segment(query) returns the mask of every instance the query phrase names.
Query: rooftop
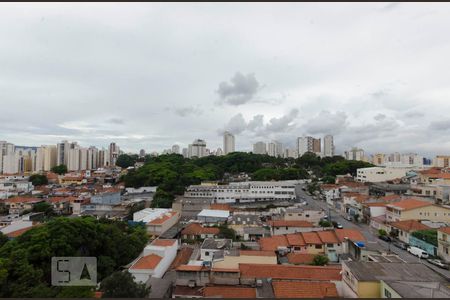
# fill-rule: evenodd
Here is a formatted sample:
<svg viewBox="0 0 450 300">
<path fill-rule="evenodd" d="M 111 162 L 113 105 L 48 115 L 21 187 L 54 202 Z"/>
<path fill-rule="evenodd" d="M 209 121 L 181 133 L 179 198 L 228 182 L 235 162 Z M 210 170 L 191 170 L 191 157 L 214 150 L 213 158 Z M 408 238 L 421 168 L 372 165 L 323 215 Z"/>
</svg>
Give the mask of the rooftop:
<svg viewBox="0 0 450 300">
<path fill-rule="evenodd" d="M 228 286 L 208 286 L 204 288 L 203 292 L 203 296 L 207 298 L 256 298 L 256 288 L 244 287 L 232 286 L 226 285 Z"/>
<path fill-rule="evenodd" d="M 130 269 L 155 269 L 162 259 L 162 257 L 158 255 L 154 254 L 149 254 L 151 255 L 144 256 L 139 259 L 136 263 L 132 265 Z"/>
<path fill-rule="evenodd" d="M 401 230 L 405 232 L 411 232 L 419 230 L 424 230 L 431 229 L 431 228 L 427 226 L 416 220 L 405 220 L 401 221 L 391 222 L 389 225 L 396 228 Z"/>
<path fill-rule="evenodd" d="M 401 210 L 410 210 L 414 209 L 433 205 L 433 204 L 427 201 L 420 200 L 414 199 L 407 199 L 397 202 L 386 205 L 390 207 Z"/>
<path fill-rule="evenodd" d="M 224 249 L 230 249 L 232 246 L 232 240 L 230 239 L 218 239 L 206 238 L 203 242 L 201 246 L 201 249 L 217 249 L 215 250 Z"/>
<path fill-rule="evenodd" d="M 276 298 L 316 298 L 335 297 L 335 298 L 339 296 L 335 284 L 331 282 L 315 282 L 293 281 L 273 281 L 272 286 L 273 286 L 274 294 Z"/>
<path fill-rule="evenodd" d="M 301 266 L 281 265 L 259 264 L 241 264 L 238 265 L 241 272 L 241 278 L 262 278 L 285 279 L 289 279 L 293 280 L 297 279 L 308 280 L 341 280 L 341 266 Z"/>
<path fill-rule="evenodd" d="M 156 246 L 169 247 L 173 245 L 178 241 L 174 239 L 156 239 L 150 244 Z"/>
<path fill-rule="evenodd" d="M 397 292 L 401 297 L 406 298 L 415 298 L 419 299 L 426 298 L 450 298 L 450 289 L 443 284 L 439 282 L 425 282 L 409 281 L 405 281 L 385 280 L 386 284 Z"/>
<path fill-rule="evenodd" d="M 198 217 L 211 217 L 224 218 L 228 218 L 230 214 L 229 211 L 223 210 L 219 210 L 203 209 L 198 215 Z"/>
<path fill-rule="evenodd" d="M 211 234 L 216 235 L 220 232 L 219 228 L 215 227 L 204 227 L 200 224 L 196 223 L 192 223 L 188 225 L 182 230 L 181 234 L 186 235 L 192 235 Z"/>
<path fill-rule="evenodd" d="M 154 225 L 159 225 L 164 223 L 172 218 L 177 215 L 178 215 L 178 212 L 173 211 L 164 214 L 148 222 L 147 223 L 147 224 Z"/>
<path fill-rule="evenodd" d="M 314 227 L 314 226 L 311 222 L 305 221 L 291 221 L 279 220 L 275 220 L 273 221 L 269 221 L 268 224 L 273 227 Z"/>
<path fill-rule="evenodd" d="M 379 262 L 368 262 L 346 261 L 343 263 L 348 266 L 354 276 L 360 281 L 394 280 L 405 280 L 426 282 L 435 281 L 443 281 L 445 279 L 430 269 L 425 265 L 420 263 L 401 263 L 391 262 L 387 263 Z"/>
</svg>

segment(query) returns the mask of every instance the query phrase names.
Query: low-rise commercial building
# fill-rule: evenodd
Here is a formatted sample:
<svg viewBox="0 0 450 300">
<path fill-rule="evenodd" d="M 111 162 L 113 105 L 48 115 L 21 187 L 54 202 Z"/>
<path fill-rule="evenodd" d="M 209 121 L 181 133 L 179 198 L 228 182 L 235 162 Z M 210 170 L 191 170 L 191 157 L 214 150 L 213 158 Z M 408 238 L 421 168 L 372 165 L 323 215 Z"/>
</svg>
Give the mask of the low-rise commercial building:
<svg viewBox="0 0 450 300">
<path fill-rule="evenodd" d="M 409 199 L 404 199 L 404 200 L 386 205 L 386 221 L 388 222 L 408 220 L 427 220 L 439 222 L 447 222 L 450 217 L 450 207 L 447 206 L 437 205 L 425 200 Z"/>
<path fill-rule="evenodd" d="M 399 168 L 377 167 L 370 167 L 368 168 L 363 168 L 357 169 L 356 181 L 361 182 L 384 182 L 386 181 L 404 177 L 409 170 L 410 169 L 404 168 Z"/>
</svg>

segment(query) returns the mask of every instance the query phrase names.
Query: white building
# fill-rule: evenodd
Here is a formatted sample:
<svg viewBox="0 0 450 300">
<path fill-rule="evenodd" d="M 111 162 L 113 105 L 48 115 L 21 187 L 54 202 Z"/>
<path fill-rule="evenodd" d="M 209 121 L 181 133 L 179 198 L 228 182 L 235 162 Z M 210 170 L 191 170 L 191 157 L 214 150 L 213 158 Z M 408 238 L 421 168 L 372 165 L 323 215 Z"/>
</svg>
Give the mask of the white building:
<svg viewBox="0 0 450 300">
<path fill-rule="evenodd" d="M 344 155 L 347 160 L 352 160 L 363 161 L 364 159 L 364 150 L 355 147 L 348 151 L 347 152 L 346 150 Z"/>
<path fill-rule="evenodd" d="M 68 157 L 67 164 L 68 171 L 76 171 L 80 170 L 80 147 L 79 149 L 78 145 L 74 145 L 74 148 L 69 149 L 68 153 Z"/>
<path fill-rule="evenodd" d="M 235 152 L 235 139 L 234 135 L 227 131 L 225 131 L 223 137 L 223 151 L 224 155 L 229 154 L 227 153 Z"/>
<path fill-rule="evenodd" d="M 99 160 L 99 152 L 97 148 L 93 146 L 90 146 L 88 150 L 87 165 L 87 169 L 89 170 L 93 170 L 98 168 Z"/>
<path fill-rule="evenodd" d="M 183 158 L 184 157 L 186 158 L 189 157 L 189 155 L 188 148 L 183 148 L 182 151 Z"/>
<path fill-rule="evenodd" d="M 330 157 L 334 156 L 335 150 L 333 139 L 333 136 L 331 135 L 326 135 L 324 138 L 323 149 L 323 153 L 325 157 Z"/>
<path fill-rule="evenodd" d="M 215 155 L 218 156 L 222 156 L 224 154 L 221 148 L 219 148 L 221 147 L 217 148 Z"/>
<path fill-rule="evenodd" d="M 57 160 L 57 147 L 54 145 L 44 145 L 38 148 L 37 149 L 36 153 L 35 166 L 34 171 L 38 172 L 43 171 L 50 171 L 52 167 L 56 166 Z"/>
<path fill-rule="evenodd" d="M 298 154 L 296 149 L 285 148 L 287 149 L 284 150 L 284 157 L 287 158 L 298 158 Z"/>
<path fill-rule="evenodd" d="M 361 182 L 383 182 L 389 180 L 400 178 L 404 177 L 409 170 L 411 169 L 407 168 L 399 168 L 377 167 L 371 167 L 367 168 L 363 168 L 357 169 L 357 174 L 356 181 Z"/>
<path fill-rule="evenodd" d="M 298 137 L 297 140 L 297 145 L 298 153 L 299 157 L 303 155 L 307 152 L 312 152 L 316 154 L 317 155 L 321 155 L 321 140 L 310 136 L 307 136 L 303 137 Z"/>
<path fill-rule="evenodd" d="M 175 154 L 180 154 L 180 146 L 178 145 L 173 145 L 171 149 L 171 152 Z"/>
<path fill-rule="evenodd" d="M 196 139 L 192 144 L 189 144 L 188 153 L 189 158 L 196 157 L 200 158 L 206 156 L 206 143 L 205 141 L 200 139 Z"/>
<path fill-rule="evenodd" d="M 3 156 L 6 155 L 13 153 L 14 153 L 14 148 L 16 147 L 12 144 L 5 141 L 0 141 L 0 173 L 4 172 L 3 171 Z"/>
<path fill-rule="evenodd" d="M 248 182 L 234 182 L 227 185 L 192 185 L 188 187 L 184 195 L 187 198 L 207 198 L 212 200 L 217 203 L 245 203 L 269 201 L 287 201 L 295 199 L 295 187 L 293 183 L 282 181 L 274 182 L 270 181 L 266 182 L 260 181 Z"/>
<path fill-rule="evenodd" d="M 260 142 L 255 143 L 253 146 L 253 153 L 256 154 L 267 154 L 267 147 L 265 142 L 260 141 Z"/>
<path fill-rule="evenodd" d="M 179 245 L 177 240 L 173 239 L 156 239 L 149 245 L 144 248 L 142 255 L 141 255 L 133 261 L 131 267 L 127 270 L 133 275 L 135 283 L 147 283 L 152 278 L 162 278 L 176 257 Z"/>
</svg>

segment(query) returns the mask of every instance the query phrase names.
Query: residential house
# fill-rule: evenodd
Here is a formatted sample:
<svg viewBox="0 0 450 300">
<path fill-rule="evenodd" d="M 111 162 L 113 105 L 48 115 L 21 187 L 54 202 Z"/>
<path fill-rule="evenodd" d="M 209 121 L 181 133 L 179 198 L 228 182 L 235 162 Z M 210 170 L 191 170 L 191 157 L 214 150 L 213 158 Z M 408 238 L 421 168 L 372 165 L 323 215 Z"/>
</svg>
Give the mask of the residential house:
<svg viewBox="0 0 450 300">
<path fill-rule="evenodd" d="M 210 238 L 216 238 L 218 235 L 220 231 L 218 227 L 205 227 L 202 225 L 198 223 L 190 223 L 181 231 L 181 235 L 183 239 L 188 239 L 192 240 Z"/>
<path fill-rule="evenodd" d="M 370 197 L 367 195 L 351 192 L 352 193 L 347 192 L 343 194 L 343 204 L 341 208 L 341 212 L 351 216 L 360 220 L 362 220 L 363 216 L 363 204 L 369 201 Z"/>
<path fill-rule="evenodd" d="M 223 223 L 227 221 L 230 215 L 230 211 L 221 210 L 217 210 L 203 209 L 197 216 L 197 220 L 198 220 L 204 223 L 213 223 L 211 224 Z"/>
<path fill-rule="evenodd" d="M 180 217 L 180 213 L 169 209 L 153 208 L 146 208 L 133 214 L 133 222 L 137 222 L 146 224 L 148 235 L 159 236 L 165 232 L 177 223 Z"/>
<path fill-rule="evenodd" d="M 448 263 L 450 263 L 450 227 L 443 227 L 438 230 L 438 248 L 437 253 L 442 259 Z"/>
<path fill-rule="evenodd" d="M 448 221 L 450 217 L 450 207 L 438 205 L 432 203 L 427 201 L 414 199 L 404 199 L 404 200 L 386 205 L 386 221 L 390 222 L 395 221 L 416 219 L 414 220 L 426 220 L 442 222 Z"/>
<path fill-rule="evenodd" d="M 325 212 L 322 210 L 306 210 L 302 208 L 294 207 L 287 207 L 283 214 L 283 219 L 286 221 L 306 221 L 311 223 L 317 226 L 322 218 L 325 216 Z"/>
<path fill-rule="evenodd" d="M 131 266 L 128 270 L 134 277 L 135 282 L 142 283 L 146 283 L 151 277 L 162 278 L 165 273 L 177 255 L 178 241 L 171 239 L 156 239 L 149 245 L 144 248 L 142 255 L 133 261 Z"/>
<path fill-rule="evenodd" d="M 231 298 L 252 298 L 252 299 L 256 298 L 256 288 L 252 287 L 236 286 L 208 286 L 203 289 L 203 297 L 208 298 L 222 298 L 226 299 Z"/>
<path fill-rule="evenodd" d="M 202 261 L 208 261 L 210 262 L 225 255 L 225 251 L 230 250 L 232 247 L 232 240 L 230 239 L 218 239 L 206 238 L 203 242 L 201 246 L 200 251 L 201 255 L 200 256 Z"/>
<path fill-rule="evenodd" d="M 176 268 L 176 286 L 194 287 L 199 286 L 204 286 L 210 282 L 210 267 L 205 265 L 200 262 L 200 264 L 193 264 L 181 265 Z"/>
<path fill-rule="evenodd" d="M 392 232 L 397 236 L 399 240 L 405 243 L 409 244 L 410 238 L 410 234 L 416 231 L 420 230 L 424 230 L 431 229 L 431 228 L 427 226 L 416 220 L 405 220 L 401 221 L 397 221 L 389 223 L 387 227 L 388 227 L 388 232 Z"/>
<path fill-rule="evenodd" d="M 411 282 L 410 286 L 413 290 L 413 283 L 419 281 L 423 283 L 438 283 L 444 286 L 449 284 L 443 277 L 430 269 L 426 265 L 419 263 L 401 263 L 389 262 L 387 263 L 373 262 L 343 261 L 342 266 L 342 278 L 344 285 L 342 297 L 353 298 L 381 298 L 384 293 L 381 287 L 381 281 L 390 281 Z"/>
<path fill-rule="evenodd" d="M 241 237 L 245 236 L 244 235 L 244 229 L 247 228 L 261 228 L 263 225 L 259 215 L 242 214 L 234 213 L 229 219 L 227 223 L 229 227 L 236 231 L 237 235 Z"/>
<path fill-rule="evenodd" d="M 294 221 L 278 220 L 274 220 L 272 221 L 268 221 L 267 224 L 269 225 L 270 229 L 272 235 L 277 235 L 293 233 L 300 232 L 306 232 L 323 230 L 323 228 L 321 227 L 315 227 L 311 222 L 305 221 Z"/>
<path fill-rule="evenodd" d="M 319 299 L 326 298 L 337 298 L 339 297 L 337 289 L 336 284 L 332 282 L 310 281 L 284 281 L 274 280 L 272 283 L 275 298 L 298 298 L 296 299 L 313 298 Z"/>
<path fill-rule="evenodd" d="M 213 261 L 213 269 L 238 269 L 240 263 L 261 264 L 277 264 L 277 254 L 273 251 L 268 251 L 246 250 L 236 250 L 229 253 L 230 254 L 225 254 L 223 258 Z"/>
<path fill-rule="evenodd" d="M 0 201 L 3 203 L 9 208 L 9 214 L 21 214 L 26 211 L 31 211 L 36 204 L 42 202 L 44 202 L 44 199 L 38 198 L 28 197 L 24 197 L 16 196 L 18 197 L 14 197 Z"/>
</svg>

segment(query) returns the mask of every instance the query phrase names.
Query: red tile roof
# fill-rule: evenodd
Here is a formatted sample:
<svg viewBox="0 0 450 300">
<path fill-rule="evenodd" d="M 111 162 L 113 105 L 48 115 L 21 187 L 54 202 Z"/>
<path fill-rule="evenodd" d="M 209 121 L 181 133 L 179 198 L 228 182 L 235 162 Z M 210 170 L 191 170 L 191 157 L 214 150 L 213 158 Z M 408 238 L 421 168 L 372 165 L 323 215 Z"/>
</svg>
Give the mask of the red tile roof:
<svg viewBox="0 0 450 300">
<path fill-rule="evenodd" d="M 281 265 L 259 264 L 239 264 L 239 268 L 241 272 L 241 278 L 262 278 L 285 279 L 289 279 L 293 280 L 297 279 L 308 280 L 341 280 L 341 266 L 301 266 Z"/>
<path fill-rule="evenodd" d="M 302 234 L 301 232 L 303 239 L 304 239 L 306 244 L 323 244 L 323 243 L 320 238 L 317 232 L 303 232 Z"/>
<path fill-rule="evenodd" d="M 220 272 L 235 273 L 239 273 L 240 271 L 239 269 L 225 268 L 212 268 L 211 271 L 214 272 Z"/>
<path fill-rule="evenodd" d="M 301 233 L 295 233 L 291 234 L 286 234 L 287 242 L 288 240 L 289 245 L 294 246 L 305 246 L 306 244 L 306 243 Z"/>
<path fill-rule="evenodd" d="M 177 271 L 188 271 L 193 272 L 204 271 L 208 271 L 209 269 L 208 267 L 195 265 L 181 265 L 176 268 Z"/>
<path fill-rule="evenodd" d="M 193 252 L 193 248 L 184 246 L 178 251 L 177 255 L 172 263 L 170 267 L 171 270 L 176 268 L 181 265 L 186 264 L 188 263 L 191 256 Z"/>
<path fill-rule="evenodd" d="M 346 237 L 348 238 L 352 241 L 366 241 L 366 239 L 363 234 L 359 230 L 355 229 L 335 229 L 336 236 L 337 236 L 339 241 L 342 242 L 344 241 Z"/>
<path fill-rule="evenodd" d="M 190 224 L 182 230 L 181 234 L 184 235 L 196 235 L 207 234 L 218 235 L 220 231 L 219 228 L 215 227 L 204 227 L 201 225 L 197 223 L 192 223 Z"/>
<path fill-rule="evenodd" d="M 314 226 L 311 222 L 305 221 L 293 221 L 279 220 L 275 220 L 273 221 L 269 221 L 268 224 L 273 227 L 314 227 Z"/>
<path fill-rule="evenodd" d="M 311 264 L 313 261 L 315 255 L 313 254 L 304 253 L 300 253 L 290 252 L 292 253 L 288 253 L 286 257 L 287 257 L 289 263 L 292 264 Z"/>
<path fill-rule="evenodd" d="M 286 236 L 282 235 L 277 235 L 279 236 L 266 237 L 260 238 L 258 242 L 259 242 L 261 249 L 261 250 L 268 251 L 274 251 L 278 249 L 278 247 L 288 247 L 289 245 Z"/>
<path fill-rule="evenodd" d="M 340 242 L 336 235 L 335 231 L 328 230 L 326 231 L 321 231 L 317 232 L 321 241 L 324 243 L 338 243 Z"/>
<path fill-rule="evenodd" d="M 290 281 L 273 281 L 272 284 L 273 289 L 275 298 L 316 298 L 335 297 L 339 297 L 336 287 L 334 283 L 328 282 L 312 282 Z"/>
<path fill-rule="evenodd" d="M 276 256 L 275 252 L 273 251 L 266 251 L 248 250 L 240 250 L 239 252 L 240 256 Z"/>
<path fill-rule="evenodd" d="M 449 234 L 450 236 L 450 227 L 442 227 L 438 229 L 440 231 L 446 234 Z"/>
<path fill-rule="evenodd" d="M 404 221 L 400 221 L 392 222 L 390 224 L 391 226 L 406 232 L 411 232 L 419 230 L 424 230 L 431 229 L 431 228 L 427 226 L 416 220 L 402 220 Z"/>
<path fill-rule="evenodd" d="M 155 246 L 169 247 L 170 246 L 174 245 L 175 241 L 176 242 L 178 241 L 174 239 L 155 239 L 151 244 Z"/>
<path fill-rule="evenodd" d="M 207 298 L 217 297 L 220 298 L 256 298 L 256 289 L 248 287 L 226 286 L 206 286 L 203 291 L 203 296 Z"/>
<path fill-rule="evenodd" d="M 389 204 L 386 206 L 390 207 L 405 211 L 433 205 L 433 204 L 427 201 L 412 199 L 404 199 L 404 200 L 397 202 Z"/>
<path fill-rule="evenodd" d="M 210 204 L 210 210 L 219 210 L 232 211 L 232 209 L 230 205 L 229 204 L 213 203 L 214 204 Z"/>
<path fill-rule="evenodd" d="M 173 211 L 166 214 L 164 214 L 160 217 L 152 220 L 146 224 L 155 225 L 159 225 L 164 223 L 172 218 L 178 214 L 178 212 Z"/>
<path fill-rule="evenodd" d="M 132 269 L 155 269 L 162 259 L 162 257 L 158 255 L 152 254 L 145 256 L 140 258 L 131 268 Z"/>
<path fill-rule="evenodd" d="M 31 197 L 22 197 L 19 196 L 15 197 L 7 199 L 4 200 L 5 203 L 36 203 L 44 201 L 43 199 Z"/>
<path fill-rule="evenodd" d="M 399 200 L 401 199 L 401 196 L 400 195 L 392 194 L 394 195 L 389 195 L 378 198 L 380 200 L 385 202 L 389 202 Z"/>
</svg>

